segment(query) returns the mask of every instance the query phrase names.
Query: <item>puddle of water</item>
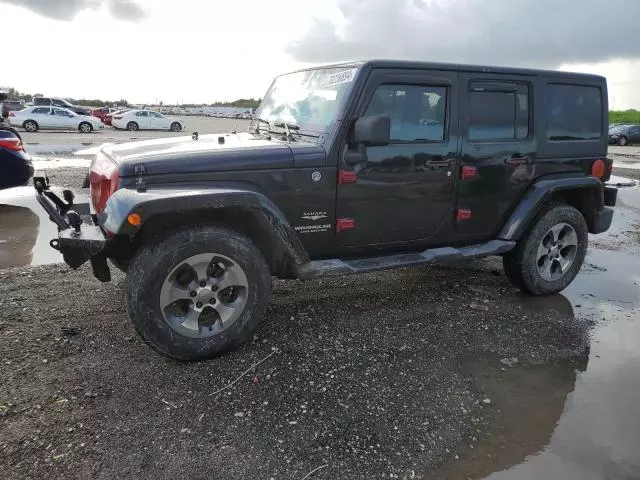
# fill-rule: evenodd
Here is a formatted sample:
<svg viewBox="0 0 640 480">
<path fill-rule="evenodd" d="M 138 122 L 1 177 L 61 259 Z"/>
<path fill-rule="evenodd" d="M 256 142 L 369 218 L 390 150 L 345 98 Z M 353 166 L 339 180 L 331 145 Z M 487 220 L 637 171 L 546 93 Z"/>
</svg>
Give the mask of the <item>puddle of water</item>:
<svg viewBox="0 0 640 480">
<path fill-rule="evenodd" d="M 91 158 L 71 157 L 63 157 L 49 156 L 45 157 L 32 155 L 32 161 L 36 170 L 53 169 L 73 167 L 89 167 L 91 163 Z"/>
<path fill-rule="evenodd" d="M 553 310 L 581 321 L 593 321 L 588 356 L 542 365 L 521 364 L 512 368 L 506 367 L 492 356 L 466 358 L 462 365 L 476 388 L 494 400 L 499 412 L 488 433 L 473 448 L 468 448 L 459 454 L 460 458 L 427 478 L 450 479 L 531 480 L 543 478 L 568 480 L 640 479 L 640 253 L 639 237 L 640 213 L 637 189 L 622 189 L 619 197 L 622 201 L 616 211 L 611 231 L 600 240 L 602 245 L 616 245 L 616 250 L 598 247 L 590 249 L 582 272 L 561 295 L 543 298 L 519 296 L 511 300 L 531 311 Z"/>
<path fill-rule="evenodd" d="M 19 187 L 0 191 L 0 269 L 30 265 L 38 265 L 62 262 L 62 257 L 57 251 L 50 247 L 49 242 L 52 238 L 57 238 L 57 229 L 54 223 L 49 220 L 48 215 L 36 200 L 33 187 Z M 83 214 L 88 211 L 88 200 L 85 193 L 77 192 L 76 201 L 79 211 Z"/>
</svg>

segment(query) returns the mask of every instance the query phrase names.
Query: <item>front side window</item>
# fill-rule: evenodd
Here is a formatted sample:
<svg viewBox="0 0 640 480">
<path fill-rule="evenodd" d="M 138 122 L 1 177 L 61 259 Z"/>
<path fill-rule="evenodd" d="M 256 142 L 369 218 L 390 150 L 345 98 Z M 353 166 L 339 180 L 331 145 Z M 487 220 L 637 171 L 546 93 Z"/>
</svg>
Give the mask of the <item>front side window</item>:
<svg viewBox="0 0 640 480">
<path fill-rule="evenodd" d="M 337 117 L 350 93 L 357 71 L 357 67 L 338 67 L 307 70 L 288 74 L 277 77 L 262 101 L 256 112 L 255 117 L 267 122 L 271 125 L 286 122 L 308 132 L 320 134 L 328 131 Z M 250 128 L 255 128 L 257 120 L 251 123 Z M 261 128 L 265 126 L 258 123 L 257 126 Z"/>
<path fill-rule="evenodd" d="M 387 115 L 391 118 L 391 142 L 439 142 L 445 139 L 445 123 L 447 95 L 447 88 L 442 86 L 394 85 L 389 85 L 382 85 L 377 88 L 365 112 L 364 116 Z"/>
<path fill-rule="evenodd" d="M 509 83 L 471 82 L 469 90 L 469 128 L 468 135 L 470 141 L 515 141 L 527 138 L 529 134 L 529 87 L 524 84 Z"/>
<path fill-rule="evenodd" d="M 596 87 L 564 84 L 549 84 L 547 88 L 547 137 L 549 141 L 594 140 L 600 139 L 602 135 L 602 94 L 600 88 Z"/>
<path fill-rule="evenodd" d="M 162 115 L 155 112 L 149 112 L 150 115 L 156 118 L 163 118 L 163 116 Z"/>
<path fill-rule="evenodd" d="M 62 116 L 71 116 L 70 113 L 65 110 L 57 108 L 54 108 L 55 115 Z"/>
</svg>

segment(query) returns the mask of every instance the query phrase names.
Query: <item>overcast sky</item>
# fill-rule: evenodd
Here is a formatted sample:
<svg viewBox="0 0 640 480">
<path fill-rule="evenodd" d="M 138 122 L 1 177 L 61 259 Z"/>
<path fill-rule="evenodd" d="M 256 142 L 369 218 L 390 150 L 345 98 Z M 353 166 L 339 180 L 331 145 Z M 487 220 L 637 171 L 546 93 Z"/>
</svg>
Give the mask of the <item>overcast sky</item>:
<svg viewBox="0 0 640 480">
<path fill-rule="evenodd" d="M 608 77 L 611 103 L 615 109 L 640 108 L 640 0 L 217 0 L 0 0 L 3 43 L 13 43 L 18 61 L 4 62 L 0 68 L 0 86 L 12 86 L 20 90 L 54 96 L 115 99 L 123 97 L 133 102 L 200 103 L 263 95 L 275 74 L 312 64 L 375 57 L 539 67 L 599 73 Z"/>
</svg>

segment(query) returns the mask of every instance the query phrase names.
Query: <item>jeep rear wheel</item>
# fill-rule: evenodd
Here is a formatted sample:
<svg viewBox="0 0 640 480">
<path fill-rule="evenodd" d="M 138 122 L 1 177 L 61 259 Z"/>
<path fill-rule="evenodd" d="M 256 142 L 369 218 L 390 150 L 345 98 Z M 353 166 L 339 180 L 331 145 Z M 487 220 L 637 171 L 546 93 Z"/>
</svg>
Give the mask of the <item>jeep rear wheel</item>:
<svg viewBox="0 0 640 480">
<path fill-rule="evenodd" d="M 573 207 L 566 205 L 556 205 L 545 210 L 523 236 L 514 250 L 503 256 L 504 273 L 518 288 L 534 295 L 549 295 L 559 292 L 568 286 L 578 273 L 585 258 L 588 244 L 588 229 L 582 213 Z"/>
<path fill-rule="evenodd" d="M 131 262 L 127 279 L 127 311 L 136 330 L 149 345 L 164 355 L 181 360 L 196 360 L 214 357 L 243 343 L 252 333 L 262 318 L 270 296 L 271 280 L 269 269 L 259 249 L 246 237 L 230 229 L 212 226 L 187 229 L 172 234 L 142 248 Z"/>
</svg>

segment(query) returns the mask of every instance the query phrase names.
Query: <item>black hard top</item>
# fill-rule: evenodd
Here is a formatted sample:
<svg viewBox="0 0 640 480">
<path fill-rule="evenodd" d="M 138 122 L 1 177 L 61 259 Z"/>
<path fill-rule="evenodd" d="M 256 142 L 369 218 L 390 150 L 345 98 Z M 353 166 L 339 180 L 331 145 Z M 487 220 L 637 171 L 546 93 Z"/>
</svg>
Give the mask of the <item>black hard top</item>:
<svg viewBox="0 0 640 480">
<path fill-rule="evenodd" d="M 487 73 L 553 77 L 560 78 L 579 78 L 606 81 L 605 77 L 597 75 L 552 70 L 517 68 L 496 66 L 427 62 L 423 62 L 403 60 L 372 59 L 317 66 L 310 69 L 344 67 L 360 67 L 367 66 L 373 68 L 406 69 L 421 70 L 433 70 L 456 71 L 475 73 Z"/>
</svg>

